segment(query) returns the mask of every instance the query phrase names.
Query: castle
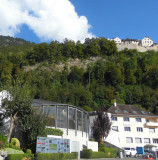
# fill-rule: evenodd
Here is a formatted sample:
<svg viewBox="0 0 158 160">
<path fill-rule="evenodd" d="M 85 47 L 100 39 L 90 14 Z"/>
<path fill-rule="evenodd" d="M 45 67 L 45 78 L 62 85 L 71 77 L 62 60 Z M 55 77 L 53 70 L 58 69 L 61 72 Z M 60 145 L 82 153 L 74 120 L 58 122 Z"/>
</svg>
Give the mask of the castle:
<svg viewBox="0 0 158 160">
<path fill-rule="evenodd" d="M 145 37 L 141 40 L 135 39 L 128 39 L 130 38 L 122 39 L 122 40 L 118 37 L 114 38 L 109 40 L 113 40 L 116 44 L 118 49 L 118 51 L 120 51 L 126 48 L 131 49 L 136 49 L 141 52 L 145 52 L 149 50 L 151 50 L 158 51 L 158 45 L 157 43 L 153 43 L 155 42 L 150 38 L 149 37 Z"/>
</svg>

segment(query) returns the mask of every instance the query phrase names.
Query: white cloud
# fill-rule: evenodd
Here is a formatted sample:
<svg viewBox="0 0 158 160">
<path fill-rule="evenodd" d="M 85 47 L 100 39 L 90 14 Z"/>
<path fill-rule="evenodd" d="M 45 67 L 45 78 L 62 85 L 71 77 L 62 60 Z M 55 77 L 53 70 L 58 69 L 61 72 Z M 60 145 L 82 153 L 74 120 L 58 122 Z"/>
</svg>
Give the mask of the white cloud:
<svg viewBox="0 0 158 160">
<path fill-rule="evenodd" d="M 90 38 L 94 36 L 93 34 L 89 32 L 90 26 L 86 17 L 84 16 L 79 16 L 76 12 L 74 7 L 70 1 L 68 0 L 0 0 L 0 21 L 1 19 L 0 28 L 0 34 L 3 35 L 7 35 L 14 36 L 18 33 L 20 32 L 20 27 L 23 23 L 24 24 L 28 25 L 29 27 L 40 39 L 45 40 L 56 40 L 61 41 L 66 38 L 76 41 L 79 40 L 83 41 L 86 38 Z"/>
</svg>

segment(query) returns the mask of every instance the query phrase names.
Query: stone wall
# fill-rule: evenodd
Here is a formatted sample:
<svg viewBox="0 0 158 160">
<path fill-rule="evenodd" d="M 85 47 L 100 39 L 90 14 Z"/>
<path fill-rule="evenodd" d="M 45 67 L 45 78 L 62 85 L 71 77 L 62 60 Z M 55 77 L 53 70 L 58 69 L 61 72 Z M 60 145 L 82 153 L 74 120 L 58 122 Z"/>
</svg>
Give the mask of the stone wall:
<svg viewBox="0 0 158 160">
<path fill-rule="evenodd" d="M 158 51 L 158 45 L 156 45 L 149 47 L 145 47 L 134 44 L 130 43 L 132 44 L 128 44 L 120 43 L 121 44 L 116 44 L 118 49 L 118 51 L 120 51 L 126 48 L 131 49 L 136 49 L 140 52 L 145 52 L 149 50 L 151 50 Z"/>
</svg>

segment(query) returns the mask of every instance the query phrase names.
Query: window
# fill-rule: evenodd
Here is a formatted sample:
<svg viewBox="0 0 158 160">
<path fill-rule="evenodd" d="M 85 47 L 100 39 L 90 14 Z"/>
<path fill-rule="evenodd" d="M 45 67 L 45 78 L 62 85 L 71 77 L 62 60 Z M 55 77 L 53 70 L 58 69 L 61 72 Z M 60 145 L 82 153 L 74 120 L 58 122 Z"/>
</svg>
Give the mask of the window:
<svg viewBox="0 0 158 160">
<path fill-rule="evenodd" d="M 112 130 L 117 131 L 118 131 L 118 126 L 112 126 Z"/>
<path fill-rule="evenodd" d="M 143 114 L 147 113 L 145 111 L 141 111 L 142 115 Z"/>
<path fill-rule="evenodd" d="M 136 122 L 141 122 L 141 118 L 136 118 Z"/>
<path fill-rule="evenodd" d="M 144 143 L 150 143 L 150 138 L 144 138 Z"/>
<path fill-rule="evenodd" d="M 149 119 L 146 119 L 146 122 L 149 122 Z"/>
<path fill-rule="evenodd" d="M 133 143 L 133 138 L 131 137 L 126 137 L 126 143 Z"/>
<path fill-rule="evenodd" d="M 129 127 L 124 127 L 124 130 L 127 131 L 131 131 L 131 128 Z"/>
<path fill-rule="evenodd" d="M 141 127 L 137 127 L 137 132 L 143 132 L 143 128 Z"/>
<path fill-rule="evenodd" d="M 123 117 L 124 121 L 129 121 L 129 117 L 124 117 L 124 119 Z"/>
<path fill-rule="evenodd" d="M 156 144 L 158 144 L 158 139 L 153 139 L 153 143 Z"/>
<path fill-rule="evenodd" d="M 155 128 L 149 128 L 149 133 L 155 133 Z"/>
<path fill-rule="evenodd" d="M 135 114 L 137 114 L 137 112 L 135 111 L 132 112 Z"/>
<path fill-rule="evenodd" d="M 118 113 L 118 110 L 115 110 L 115 113 Z"/>
<path fill-rule="evenodd" d="M 112 121 L 117 121 L 117 117 L 112 117 Z"/>
<path fill-rule="evenodd" d="M 142 143 L 142 142 L 141 138 L 135 138 L 135 142 L 138 143 Z"/>
<path fill-rule="evenodd" d="M 125 110 L 122 112 L 127 113 L 129 113 Z"/>
</svg>

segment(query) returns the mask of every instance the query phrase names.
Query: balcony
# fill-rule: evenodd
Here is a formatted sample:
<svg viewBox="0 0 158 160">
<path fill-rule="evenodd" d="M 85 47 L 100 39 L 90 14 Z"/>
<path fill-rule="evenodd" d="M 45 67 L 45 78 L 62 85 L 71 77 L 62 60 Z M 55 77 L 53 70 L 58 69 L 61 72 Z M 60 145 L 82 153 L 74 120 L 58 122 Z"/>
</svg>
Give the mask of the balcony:
<svg viewBox="0 0 158 160">
<path fill-rule="evenodd" d="M 158 127 L 158 122 L 146 122 L 145 126 L 146 125 L 148 127 Z"/>
</svg>

